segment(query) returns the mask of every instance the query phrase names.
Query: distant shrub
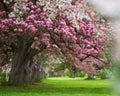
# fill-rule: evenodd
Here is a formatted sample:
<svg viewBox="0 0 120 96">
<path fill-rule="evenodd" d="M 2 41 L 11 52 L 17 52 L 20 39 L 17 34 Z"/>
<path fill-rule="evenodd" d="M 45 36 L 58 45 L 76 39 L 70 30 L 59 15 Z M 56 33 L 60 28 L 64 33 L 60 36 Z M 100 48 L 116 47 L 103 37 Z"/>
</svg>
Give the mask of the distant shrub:
<svg viewBox="0 0 120 96">
<path fill-rule="evenodd" d="M 70 73 L 69 69 L 66 68 L 64 73 L 66 74 L 64 75 L 70 77 Z"/>
<path fill-rule="evenodd" d="M 5 85 L 8 80 L 8 75 L 10 74 L 6 73 L 0 73 L 0 84 L 4 85 L 4 83 Z"/>
<path fill-rule="evenodd" d="M 113 75 L 111 70 L 109 69 L 111 68 L 102 68 L 98 74 L 97 76 L 102 79 L 108 79 L 112 77 L 112 75 Z"/>
</svg>

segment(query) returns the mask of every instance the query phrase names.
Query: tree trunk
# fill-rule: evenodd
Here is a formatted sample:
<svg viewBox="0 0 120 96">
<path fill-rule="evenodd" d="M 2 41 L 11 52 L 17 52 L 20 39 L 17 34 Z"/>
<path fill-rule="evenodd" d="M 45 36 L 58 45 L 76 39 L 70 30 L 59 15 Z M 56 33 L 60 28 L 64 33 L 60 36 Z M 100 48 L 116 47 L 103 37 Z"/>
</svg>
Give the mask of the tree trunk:
<svg viewBox="0 0 120 96">
<path fill-rule="evenodd" d="M 29 83 L 33 81 L 31 80 L 32 78 L 31 79 L 32 73 L 32 61 L 28 58 L 26 56 L 25 60 L 26 61 L 22 60 L 21 59 L 18 54 L 19 53 L 16 53 L 13 59 L 13 62 L 10 74 L 8 83 L 12 85 L 18 85 L 24 83 Z M 22 62 L 23 61 L 25 62 Z"/>
<path fill-rule="evenodd" d="M 90 80 L 94 79 L 94 75 L 90 73 L 88 73 L 87 81 L 88 80 Z"/>
<path fill-rule="evenodd" d="M 32 67 L 33 63 L 32 65 L 33 56 L 35 55 L 33 51 L 28 43 L 21 39 L 19 42 L 18 42 L 13 54 L 12 65 L 11 71 L 9 77 L 8 83 L 11 85 L 18 85 L 24 83 L 28 83 L 29 81 L 29 84 L 32 80 L 31 75 L 32 77 L 32 69 L 33 65 Z"/>
<path fill-rule="evenodd" d="M 76 68 L 72 65 L 69 66 L 70 76 L 71 78 L 75 78 Z"/>
<path fill-rule="evenodd" d="M 45 79 L 45 73 L 43 69 L 43 61 L 42 57 L 39 57 L 39 59 L 33 68 L 33 72 L 32 76 L 35 82 L 41 81 L 44 77 Z"/>
<path fill-rule="evenodd" d="M 37 68 L 33 62 L 33 57 L 43 50 L 45 46 L 43 46 L 39 49 L 41 50 L 32 49 L 31 46 L 32 42 L 31 44 L 28 39 L 28 41 L 24 41 L 27 39 L 24 40 L 24 38 L 22 39 L 21 37 L 20 39 L 17 43 L 14 49 L 15 49 L 13 54 L 12 65 L 11 71 L 9 77 L 8 84 L 13 85 L 18 85 L 24 83 L 30 83 L 38 80 L 40 74 L 38 74 L 40 70 L 39 70 L 42 66 L 42 61 L 39 61 L 40 64 L 37 64 Z M 33 69 L 38 68 L 35 70 Z"/>
</svg>

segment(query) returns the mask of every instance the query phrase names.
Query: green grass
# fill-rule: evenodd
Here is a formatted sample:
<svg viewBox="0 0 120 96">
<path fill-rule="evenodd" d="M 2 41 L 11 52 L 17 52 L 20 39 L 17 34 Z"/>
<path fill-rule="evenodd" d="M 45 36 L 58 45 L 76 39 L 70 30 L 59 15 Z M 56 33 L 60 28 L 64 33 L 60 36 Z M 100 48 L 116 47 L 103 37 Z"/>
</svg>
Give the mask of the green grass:
<svg viewBox="0 0 120 96">
<path fill-rule="evenodd" d="M 0 86 L 0 96 L 112 96 L 111 86 L 110 82 L 109 82 L 106 80 L 85 80 L 78 78 L 49 78 L 47 79 L 46 79 L 40 83 L 37 83 L 33 85 L 29 86 L 9 87 L 11 86 Z"/>
</svg>

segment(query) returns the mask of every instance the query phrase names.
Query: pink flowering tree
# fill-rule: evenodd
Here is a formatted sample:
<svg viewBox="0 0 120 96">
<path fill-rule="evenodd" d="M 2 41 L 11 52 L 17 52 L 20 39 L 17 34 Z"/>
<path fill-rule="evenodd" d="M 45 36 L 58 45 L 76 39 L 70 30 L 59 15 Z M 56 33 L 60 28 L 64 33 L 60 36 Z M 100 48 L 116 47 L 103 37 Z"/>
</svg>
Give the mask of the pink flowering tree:
<svg viewBox="0 0 120 96">
<path fill-rule="evenodd" d="M 92 8 L 87 11 L 88 8 L 86 7 L 85 2 L 82 1 L 66 0 L 67 1 L 59 0 L 12 0 L 8 2 L 4 2 L 4 0 L 0 3 L 2 6 L 0 12 L 0 49 L 0 61 L 1 65 L 7 63 L 5 62 L 9 62 L 10 58 L 12 58 L 12 68 L 10 74 L 9 80 L 9 84 L 20 84 L 25 82 L 29 82 L 33 81 L 33 76 L 35 75 L 33 72 L 33 67 L 35 67 L 34 63 L 33 65 L 33 60 L 34 56 L 45 51 L 47 49 L 59 49 L 63 55 L 64 54 L 76 67 L 86 70 L 90 70 L 87 65 L 92 66 L 93 63 L 94 65 L 95 60 L 93 59 L 97 59 L 99 61 L 103 62 L 105 61 L 98 57 L 100 56 L 102 52 L 106 49 L 105 42 L 109 41 L 107 36 L 108 30 L 105 24 L 105 21 L 94 19 L 93 18 L 95 17 L 94 13 L 95 13 Z M 86 10 L 81 9 L 81 10 L 78 9 L 84 7 Z M 99 62 L 100 66 L 102 65 Z"/>
</svg>

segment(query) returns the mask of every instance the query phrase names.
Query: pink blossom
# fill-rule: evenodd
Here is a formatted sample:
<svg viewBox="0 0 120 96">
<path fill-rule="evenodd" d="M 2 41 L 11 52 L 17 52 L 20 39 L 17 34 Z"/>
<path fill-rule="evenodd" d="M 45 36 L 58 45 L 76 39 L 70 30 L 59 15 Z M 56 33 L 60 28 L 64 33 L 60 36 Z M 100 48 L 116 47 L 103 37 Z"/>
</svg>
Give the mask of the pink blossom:
<svg viewBox="0 0 120 96">
<path fill-rule="evenodd" d="M 66 26 L 66 22 L 64 21 L 60 21 L 60 23 L 61 25 Z"/>
<path fill-rule="evenodd" d="M 34 40 L 37 41 L 38 39 L 38 37 L 34 37 Z"/>
<path fill-rule="evenodd" d="M 76 8 L 77 7 L 70 4 L 68 7 L 68 10 L 69 8 L 72 12 L 76 13 L 77 12 Z"/>
<path fill-rule="evenodd" d="M 49 28 L 51 26 L 51 22 L 48 20 L 47 19 L 46 24 Z"/>
<path fill-rule="evenodd" d="M 23 31 L 20 27 L 18 30 L 19 32 L 23 32 Z"/>
</svg>

